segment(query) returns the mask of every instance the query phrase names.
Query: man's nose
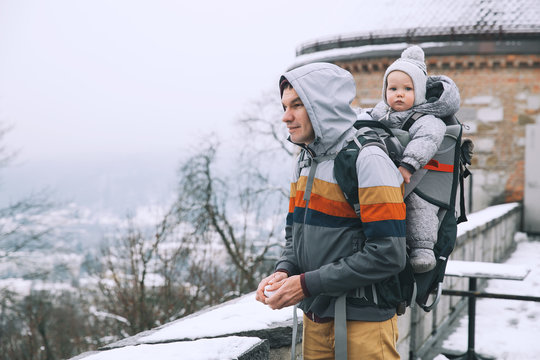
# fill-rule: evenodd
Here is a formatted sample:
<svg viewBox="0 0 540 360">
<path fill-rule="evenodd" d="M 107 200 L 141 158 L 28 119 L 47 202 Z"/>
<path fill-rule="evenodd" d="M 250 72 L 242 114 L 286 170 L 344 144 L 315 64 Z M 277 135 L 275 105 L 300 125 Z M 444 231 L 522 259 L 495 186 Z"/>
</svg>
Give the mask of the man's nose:
<svg viewBox="0 0 540 360">
<path fill-rule="evenodd" d="M 287 108 L 284 113 L 282 119 L 283 122 L 289 122 L 293 120 L 293 117 L 290 111 Z"/>
</svg>

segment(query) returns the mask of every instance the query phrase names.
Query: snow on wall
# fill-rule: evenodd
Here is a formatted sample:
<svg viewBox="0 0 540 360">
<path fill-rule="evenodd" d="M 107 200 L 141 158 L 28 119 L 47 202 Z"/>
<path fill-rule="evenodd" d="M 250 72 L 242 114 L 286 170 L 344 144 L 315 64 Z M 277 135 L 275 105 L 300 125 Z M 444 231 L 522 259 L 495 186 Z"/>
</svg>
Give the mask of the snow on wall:
<svg viewBox="0 0 540 360">
<path fill-rule="evenodd" d="M 235 359 L 263 341 L 261 339 L 252 337 L 238 337 L 237 336 L 213 339 L 203 339 L 195 341 L 152 345 L 145 344 L 136 346 L 128 346 L 101 352 L 86 357 L 85 360 L 141 360 L 146 359 L 173 360 L 222 360 Z"/>
<path fill-rule="evenodd" d="M 467 215 L 468 221 L 458 225 L 458 237 L 464 234 L 469 231 L 484 225 L 500 217 L 513 210 L 514 208 L 519 207 L 519 203 L 509 203 L 489 207 L 477 212 Z"/>
</svg>

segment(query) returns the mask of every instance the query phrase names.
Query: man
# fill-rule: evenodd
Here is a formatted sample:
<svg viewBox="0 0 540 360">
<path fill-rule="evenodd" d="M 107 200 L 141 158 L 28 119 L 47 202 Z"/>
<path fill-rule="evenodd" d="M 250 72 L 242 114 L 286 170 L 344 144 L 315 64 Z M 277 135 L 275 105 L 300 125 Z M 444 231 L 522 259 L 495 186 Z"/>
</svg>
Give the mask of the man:
<svg viewBox="0 0 540 360">
<path fill-rule="evenodd" d="M 333 156 L 355 137 L 355 113 L 350 105 L 357 91 L 351 74 L 335 65 L 326 63 L 314 63 L 297 68 L 283 75 L 279 81 L 284 111 L 283 120 L 289 130 L 289 140 L 303 148 L 294 166 L 286 228 L 286 243 L 281 257 L 276 264 L 275 273 L 260 281 L 255 298 L 274 309 L 278 309 L 296 304 L 304 311 L 303 359 L 334 359 L 334 325 L 338 327 L 336 304 L 342 299 L 347 333 L 346 353 L 350 359 L 398 359 L 396 309 L 378 306 L 376 284 L 399 273 L 405 265 L 405 211 L 401 186 L 403 180 L 398 170 L 383 150 L 376 146 L 364 147 L 358 157 L 357 166 L 361 221 L 347 202 L 333 175 Z M 265 287 L 273 293 L 269 298 L 264 295 Z"/>
</svg>

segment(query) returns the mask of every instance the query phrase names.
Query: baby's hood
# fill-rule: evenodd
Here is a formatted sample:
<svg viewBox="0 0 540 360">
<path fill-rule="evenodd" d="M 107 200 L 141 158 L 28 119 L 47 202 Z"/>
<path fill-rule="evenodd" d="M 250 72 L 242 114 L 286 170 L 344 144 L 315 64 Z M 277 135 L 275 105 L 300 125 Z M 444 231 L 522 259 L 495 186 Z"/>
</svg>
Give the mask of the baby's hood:
<svg viewBox="0 0 540 360">
<path fill-rule="evenodd" d="M 371 111 L 373 118 L 377 120 L 384 118 L 390 112 L 394 118 L 393 120 L 396 124 L 401 123 L 407 119 L 413 112 L 418 112 L 424 114 L 432 115 L 436 117 L 441 118 L 455 114 L 459 110 L 460 104 L 460 98 L 459 89 L 452 79 L 444 75 L 436 75 L 434 76 L 428 76 L 426 95 L 427 100 L 424 104 L 417 105 L 410 109 L 400 112 L 393 112 L 390 108 L 384 101 L 379 102 Z"/>
<path fill-rule="evenodd" d="M 459 89 L 452 79 L 444 75 L 438 75 L 434 76 L 429 76 L 427 82 L 426 98 L 427 102 L 416 107 L 414 111 L 426 114 L 430 114 L 435 116 L 441 118 L 455 114 L 459 110 L 460 104 L 460 98 Z"/>
</svg>

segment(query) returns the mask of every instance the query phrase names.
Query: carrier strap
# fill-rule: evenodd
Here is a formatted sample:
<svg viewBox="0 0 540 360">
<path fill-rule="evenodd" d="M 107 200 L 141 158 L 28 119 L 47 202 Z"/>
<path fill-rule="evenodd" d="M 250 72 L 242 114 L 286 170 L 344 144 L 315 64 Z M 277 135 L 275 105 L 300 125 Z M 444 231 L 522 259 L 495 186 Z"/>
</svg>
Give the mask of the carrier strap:
<svg viewBox="0 0 540 360">
<path fill-rule="evenodd" d="M 404 190 L 405 188 L 404 195 L 404 199 L 413 191 L 420 182 L 428 170 L 424 168 L 421 168 L 415 172 L 411 178 L 411 179 L 410 183 L 404 185 Z"/>
<path fill-rule="evenodd" d="M 425 114 L 414 112 L 405 122 L 402 126 L 401 129 L 408 131 L 410 128 L 414 123 L 416 121 L 421 117 L 425 115 Z"/>
<path fill-rule="evenodd" d="M 300 167 L 307 167 L 311 165 L 309 172 L 305 190 L 303 200 L 309 201 L 312 189 L 316 171 L 318 164 L 325 161 L 334 160 L 338 153 L 332 153 L 334 154 L 325 155 L 304 160 L 300 163 Z"/>
<path fill-rule="evenodd" d="M 347 325 L 346 302 L 347 297 L 361 299 L 365 300 L 365 304 L 378 305 L 379 301 L 378 300 L 377 290 L 375 284 L 371 284 L 367 289 L 371 289 L 371 293 L 366 293 L 366 287 L 361 287 L 344 293 L 337 296 L 335 304 L 334 323 L 335 353 L 335 360 L 347 360 Z M 335 294 L 327 294 L 331 296 Z"/>
<path fill-rule="evenodd" d="M 309 201 L 312 189 L 314 178 L 318 164 L 318 162 L 312 160 L 311 164 L 304 194 L 303 200 L 308 201 Z"/>
<path fill-rule="evenodd" d="M 291 360 L 296 360 L 296 353 L 297 333 L 298 328 L 297 309 L 297 305 L 293 305 L 293 319 L 292 334 L 291 355 Z"/>
<path fill-rule="evenodd" d="M 464 178 L 470 175 L 471 174 L 469 170 L 465 167 L 464 166 L 464 170 L 462 174 L 461 173 L 459 177 L 460 195 L 460 214 L 457 220 L 457 224 L 468 221 L 466 214 L 465 204 L 465 200 L 464 189 L 465 191 L 464 182 Z M 468 210 L 471 211 L 471 209 Z"/>
<path fill-rule="evenodd" d="M 346 301 L 347 293 L 344 293 L 337 298 L 335 304 L 335 319 L 334 323 L 335 333 L 335 360 L 347 360 L 347 333 L 346 310 Z"/>
</svg>

